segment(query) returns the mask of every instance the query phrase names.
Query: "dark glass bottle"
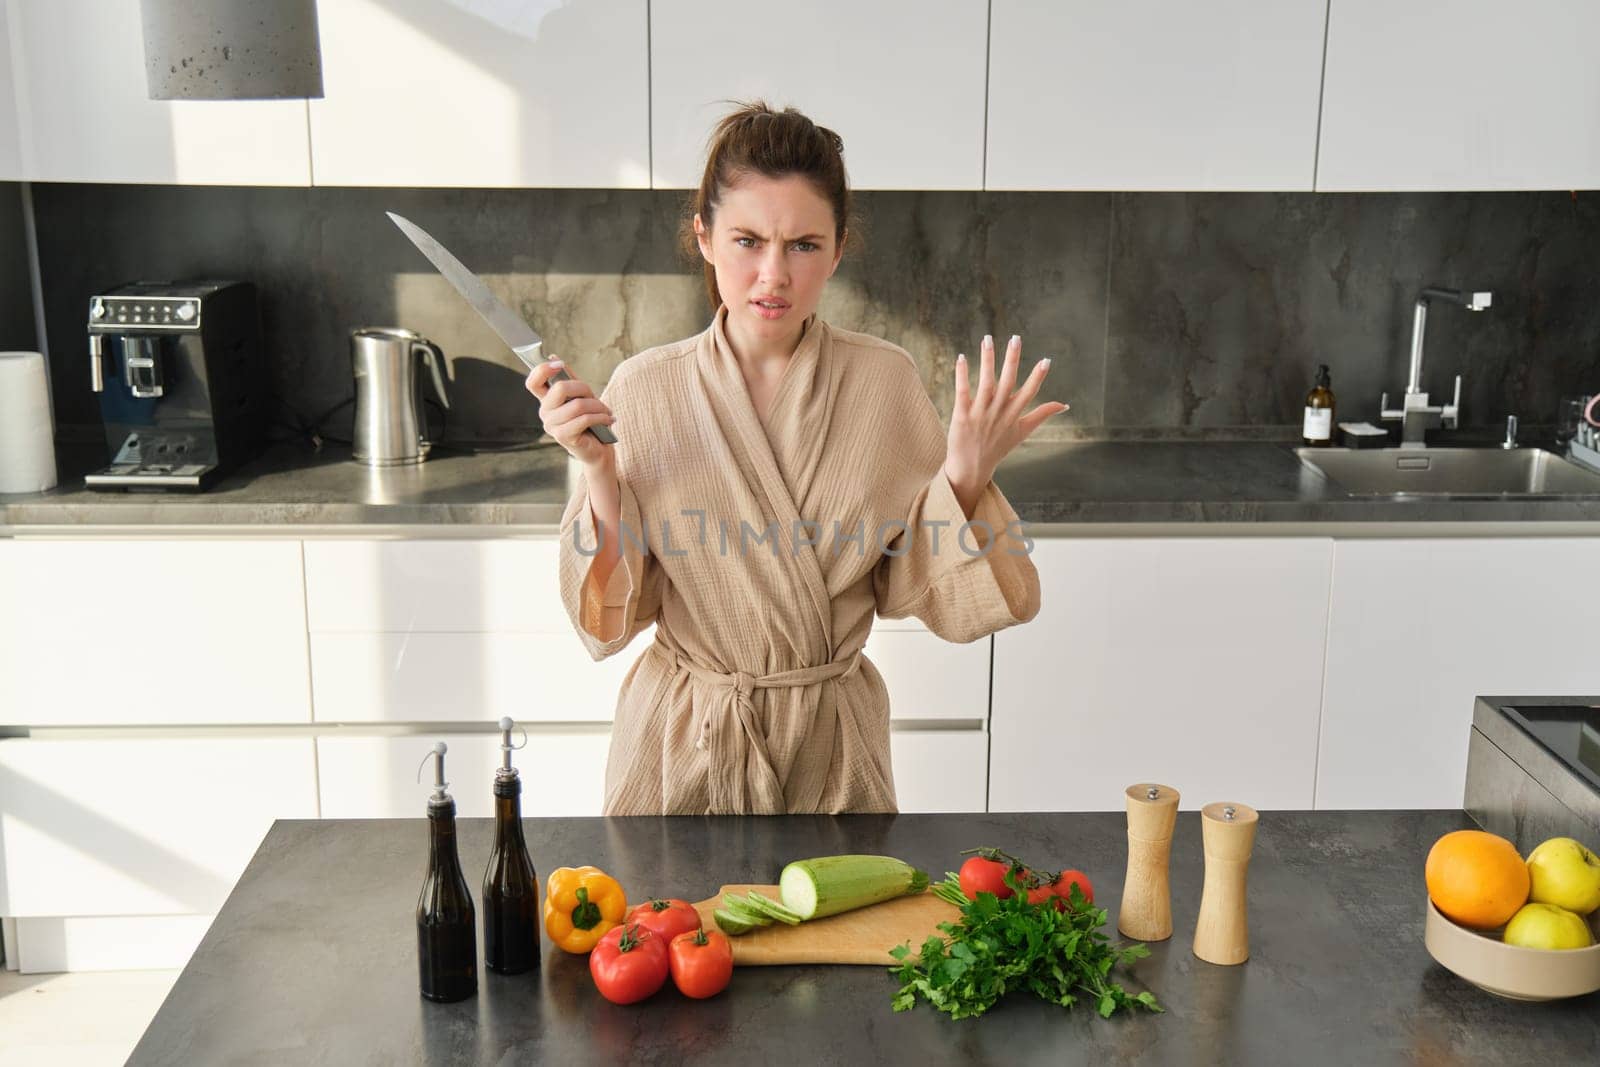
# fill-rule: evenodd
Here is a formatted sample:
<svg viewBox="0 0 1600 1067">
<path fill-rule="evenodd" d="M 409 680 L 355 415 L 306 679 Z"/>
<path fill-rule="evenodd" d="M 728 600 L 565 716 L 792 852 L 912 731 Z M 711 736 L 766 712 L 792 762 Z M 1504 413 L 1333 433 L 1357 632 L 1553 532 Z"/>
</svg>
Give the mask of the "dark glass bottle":
<svg viewBox="0 0 1600 1067">
<path fill-rule="evenodd" d="M 454 801 L 445 790 L 443 758 L 447 746 L 441 741 L 434 748 L 436 782 L 429 801 L 430 853 L 429 865 L 417 906 L 418 956 L 422 997 L 441 1002 L 459 1001 L 474 994 L 477 988 L 475 911 L 457 851 Z"/>
<path fill-rule="evenodd" d="M 521 823 L 519 795 L 521 790 L 520 780 L 514 776 L 508 779 L 497 778 L 494 787 L 496 802 L 496 835 L 483 886 L 485 961 L 487 968 L 501 974 L 516 974 L 540 967 L 537 879 L 525 844 Z"/>
<path fill-rule="evenodd" d="M 495 840 L 484 877 L 483 894 L 485 962 L 488 969 L 503 974 L 517 974 L 540 967 L 539 902 L 537 877 L 525 843 L 520 812 L 521 777 L 511 763 L 511 718 L 502 718 L 499 723 L 501 734 L 502 765 L 495 773 L 494 788 L 496 820 Z"/>
</svg>

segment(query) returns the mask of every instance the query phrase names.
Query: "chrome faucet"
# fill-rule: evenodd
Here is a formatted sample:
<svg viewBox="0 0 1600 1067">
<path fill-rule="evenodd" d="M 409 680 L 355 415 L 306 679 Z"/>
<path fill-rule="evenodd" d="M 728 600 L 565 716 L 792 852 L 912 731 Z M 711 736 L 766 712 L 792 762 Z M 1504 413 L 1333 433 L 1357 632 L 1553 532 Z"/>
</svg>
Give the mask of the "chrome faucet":
<svg viewBox="0 0 1600 1067">
<path fill-rule="evenodd" d="M 1491 305 L 1493 293 L 1485 291 L 1467 292 L 1427 286 L 1415 301 L 1410 351 L 1408 382 L 1401 409 L 1389 409 L 1387 392 L 1383 393 L 1380 403 L 1380 416 L 1383 421 L 1400 421 L 1402 425 L 1402 448 L 1426 448 L 1425 433 L 1428 428 L 1440 425 L 1453 430 L 1458 425 L 1461 390 L 1461 375 L 1455 377 L 1453 402 L 1442 406 L 1430 406 L 1428 393 L 1421 388 L 1423 353 L 1429 302 L 1434 299 L 1449 301 L 1471 311 L 1482 311 Z"/>
</svg>

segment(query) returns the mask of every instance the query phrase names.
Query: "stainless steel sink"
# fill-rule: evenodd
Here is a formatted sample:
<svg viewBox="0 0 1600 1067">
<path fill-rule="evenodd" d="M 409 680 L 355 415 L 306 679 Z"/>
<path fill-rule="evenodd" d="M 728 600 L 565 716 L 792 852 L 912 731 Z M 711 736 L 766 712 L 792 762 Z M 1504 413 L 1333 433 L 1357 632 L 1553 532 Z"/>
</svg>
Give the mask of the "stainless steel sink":
<svg viewBox="0 0 1600 1067">
<path fill-rule="evenodd" d="M 1297 448 L 1301 460 L 1351 495 L 1456 496 L 1541 496 L 1600 495 L 1600 475 L 1539 448 L 1447 448 L 1348 450 Z"/>
</svg>

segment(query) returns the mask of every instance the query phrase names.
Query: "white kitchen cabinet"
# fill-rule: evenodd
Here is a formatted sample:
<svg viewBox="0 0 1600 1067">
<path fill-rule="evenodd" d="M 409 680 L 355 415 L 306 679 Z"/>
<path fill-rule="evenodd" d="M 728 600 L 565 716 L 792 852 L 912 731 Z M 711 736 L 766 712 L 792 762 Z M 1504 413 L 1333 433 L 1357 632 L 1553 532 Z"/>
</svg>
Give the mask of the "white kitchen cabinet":
<svg viewBox="0 0 1600 1067">
<path fill-rule="evenodd" d="M 315 715 L 319 722 L 493 722 L 506 715 L 520 722 L 611 722 L 622 679 L 652 641 L 651 632 L 640 633 L 624 651 L 594 663 L 575 634 L 409 632 L 360 634 L 314 633 L 310 636 Z"/>
<path fill-rule="evenodd" d="M 915 620 L 888 620 L 877 620 L 863 650 L 883 678 L 888 691 L 891 717 L 896 720 L 967 720 L 973 724 L 986 722 L 988 715 L 991 642 L 988 638 L 963 644 L 947 642 Z"/>
<path fill-rule="evenodd" d="M 311 181 L 306 105 L 304 100 L 228 101 L 153 101 L 148 98 L 139 4 L 125 0 L 7 0 L 12 64 L 17 96 L 23 178 L 36 181 L 305 186 Z"/>
<path fill-rule="evenodd" d="M 460 817 L 493 817 L 492 779 L 501 758 L 497 734 L 431 734 L 400 737 L 322 736 L 317 741 L 323 818 L 409 818 L 424 813 L 428 789 L 417 784 L 416 773 L 436 739 L 448 743 L 447 775 Z M 982 811 L 985 805 L 987 769 L 987 734 L 982 730 L 898 729 L 891 731 L 891 752 L 901 812 Z M 603 729 L 548 731 L 534 727 L 528 731 L 528 745 L 513 756 L 523 779 L 522 812 L 527 817 L 596 816 L 602 813 L 609 730 Z"/>
<path fill-rule="evenodd" d="M 573 629 L 559 594 L 558 573 L 559 540 L 550 538 L 391 540 L 337 538 L 305 541 L 306 623 L 312 633 L 429 632 L 478 633 L 502 632 L 567 633 Z"/>
<path fill-rule="evenodd" d="M 310 540 L 304 546 L 315 717 L 325 722 L 492 722 L 505 715 L 522 722 L 611 722 L 622 678 L 653 641 L 653 628 L 638 634 L 626 649 L 596 664 L 580 642 L 559 596 L 556 538 L 467 540 Z"/>
<path fill-rule="evenodd" d="M 1041 577 L 1042 606 L 1034 621 L 995 634 L 989 811 L 1122 810 L 1127 785 L 1158 780 L 1180 790 L 1186 810 L 1223 798 L 1263 808 L 1304 809 L 1312 806 L 1332 542 L 1322 538 L 1071 539 L 1037 539 L 1032 557 Z"/>
<path fill-rule="evenodd" d="M 881 0 L 870 5 L 843 0 L 818 0 L 802 9 L 754 6 L 733 0 L 651 0 L 651 114 L 654 188 L 698 188 L 713 127 L 737 102 L 763 98 L 774 107 L 793 106 L 842 137 L 851 186 L 856 189 L 980 189 L 982 185 L 987 3 L 982 0 L 951 0 L 933 5 L 912 0 Z"/>
<path fill-rule="evenodd" d="M 316 818 L 317 792 L 312 739 L 255 736 L 236 738 L 120 738 L 53 740 L 18 738 L 0 740 L 0 912 L 13 917 L 207 915 L 216 913 L 275 818 Z"/>
<path fill-rule="evenodd" d="M 1480 695 L 1566 695 L 1600 692 L 1600 656 L 1595 655 L 1600 611 L 1593 578 L 1600 538 L 1549 539 L 1353 540 L 1336 543 L 1316 798 L 1317 808 L 1456 808 L 1462 805 L 1474 698 Z"/>
<path fill-rule="evenodd" d="M 0 693 L 0 724 L 38 725 L 254 723 L 307 722 L 311 719 L 300 543 L 296 541 L 177 537 L 170 539 L 62 540 L 0 539 Z"/>
<path fill-rule="evenodd" d="M 996 190 L 1311 190 L 1313 183 L 1326 0 L 1142 0 L 1120 3 L 1074 0 L 1042 4 L 1024 0 L 992 0 L 986 188 Z"/>
<path fill-rule="evenodd" d="M 402 737 L 322 736 L 317 741 L 323 818 L 409 818 L 424 815 L 432 778 L 425 767 L 419 787 L 416 774 L 435 740 L 447 742 L 446 775 L 459 817 L 493 817 L 492 782 L 501 758 L 498 733 L 433 733 Z M 602 812 L 609 729 L 603 727 L 557 731 L 529 728 L 526 746 L 512 756 L 523 781 L 521 808 L 525 817 L 598 816 Z M 515 732 L 512 743 L 521 744 L 522 735 Z"/>
<path fill-rule="evenodd" d="M 0 180 L 17 181 L 25 177 L 22 165 L 13 61 L 10 40 L 9 20 L 4 10 L 0 10 Z"/>
<path fill-rule="evenodd" d="M 1595 61 L 1595 41 L 1600 38 L 1600 5 L 1590 0 L 1457 0 L 1445 6 L 1426 0 L 1330 0 L 1317 185 L 1318 191 L 1588 189 L 1600 186 L 1600 64 Z"/>
<path fill-rule="evenodd" d="M 497 3 L 480 0 L 321 0 L 318 6 L 325 97 L 309 102 L 315 184 L 351 186 L 404 186 L 649 188 L 648 0 L 576 0 L 572 2 Z"/>
<path fill-rule="evenodd" d="M 467 540 L 310 540 L 305 543 L 306 592 L 315 714 L 323 722 L 492 721 L 507 715 L 524 722 L 610 722 L 624 676 L 653 641 L 653 630 L 640 633 L 626 649 L 596 664 L 583 647 L 560 600 L 557 576 L 559 544 L 555 538 Z M 865 650 L 886 681 L 895 719 L 983 720 L 987 718 L 990 642 L 951 645 L 914 620 L 878 620 Z"/>
<path fill-rule="evenodd" d="M 892 762 L 899 811 L 906 813 L 933 812 L 981 812 L 986 810 L 988 774 L 988 732 L 980 729 L 892 729 L 890 734 Z"/>
<path fill-rule="evenodd" d="M 24 918 L 16 920 L 15 967 L 23 973 L 54 973 L 72 971 L 183 969 L 205 935 L 214 915 L 132 915 L 128 916 L 81 916 Z"/>
</svg>

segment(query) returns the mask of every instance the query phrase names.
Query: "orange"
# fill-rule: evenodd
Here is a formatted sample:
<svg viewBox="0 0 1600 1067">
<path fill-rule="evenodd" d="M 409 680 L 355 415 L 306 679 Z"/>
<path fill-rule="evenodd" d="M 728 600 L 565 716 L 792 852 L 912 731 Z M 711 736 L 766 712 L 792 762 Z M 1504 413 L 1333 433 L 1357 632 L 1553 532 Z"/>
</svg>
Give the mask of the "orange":
<svg viewBox="0 0 1600 1067">
<path fill-rule="evenodd" d="M 1530 891 L 1530 876 L 1526 865 L 1511 842 L 1499 836 L 1478 830 L 1460 830 L 1443 835 L 1432 847 L 1425 863 L 1425 878 L 1430 898 L 1443 914 L 1459 924 L 1480 929 L 1491 929 L 1504 925 L 1527 902 Z"/>
</svg>

